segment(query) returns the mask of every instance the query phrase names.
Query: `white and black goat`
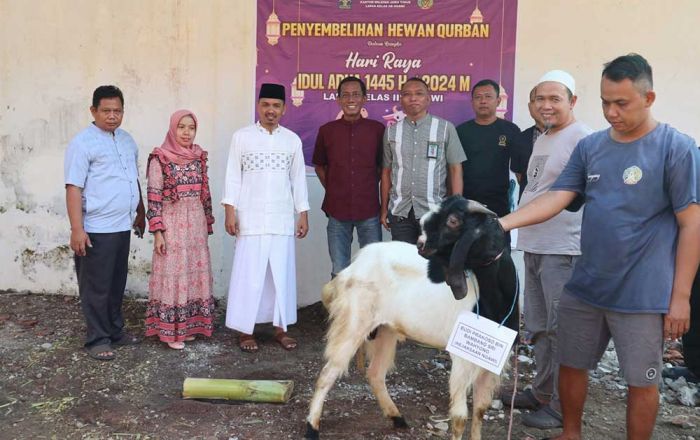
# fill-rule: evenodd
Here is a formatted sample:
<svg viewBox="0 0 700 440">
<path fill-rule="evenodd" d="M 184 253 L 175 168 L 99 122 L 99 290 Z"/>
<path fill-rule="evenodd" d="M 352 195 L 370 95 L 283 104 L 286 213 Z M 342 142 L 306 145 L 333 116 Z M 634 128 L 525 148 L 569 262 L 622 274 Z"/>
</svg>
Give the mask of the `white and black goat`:
<svg viewBox="0 0 700 440">
<path fill-rule="evenodd" d="M 467 292 L 465 270 L 470 270 L 476 276 L 480 291 L 485 294 L 479 297 L 479 315 L 500 323 L 507 317 L 504 324 L 513 330 L 518 331 L 519 313 L 515 310 L 509 314 L 510 306 L 516 303 L 517 285 L 517 278 L 515 266 L 511 258 L 505 233 L 499 223 L 496 214 L 477 202 L 458 196 L 452 196 L 444 200 L 437 211 L 431 211 L 421 218 L 422 234 L 419 238 L 417 246 L 420 254 L 429 259 L 428 268 L 428 278 L 435 283 L 447 282 L 457 300 L 464 298 Z"/>
<path fill-rule="evenodd" d="M 422 224 L 424 233 L 419 244 L 421 251 L 431 262 L 419 255 L 416 246 L 400 242 L 375 243 L 362 249 L 353 263 L 323 288 L 322 298 L 330 319 L 325 356 L 327 361 L 319 376 L 309 410 L 305 439 L 317 439 L 324 399 L 338 377 L 346 372 L 353 356 L 364 343 L 370 363 L 367 372 L 368 381 L 385 416 L 391 418 L 396 428 L 407 427 L 405 420 L 390 397 L 385 384 L 386 373 L 393 366 L 397 342 L 409 339 L 442 349 L 447 345 L 454 323 L 461 312 L 474 309 L 478 297 L 482 316 L 488 311 L 491 319 L 502 321 L 511 308 L 515 286 L 515 271 L 508 251 L 504 252 L 505 237 L 493 213 L 478 203 L 461 198 L 453 197 L 445 200 L 437 211 L 426 216 Z M 452 367 L 449 381 L 450 395 L 450 414 L 453 440 L 461 439 L 466 427 L 468 413 L 467 392 L 473 387 L 472 440 L 480 440 L 483 416 L 500 381 L 498 376 L 456 356 L 452 356 Z M 484 276 L 512 276 L 513 280 L 503 282 L 494 279 L 484 283 L 488 287 L 479 289 L 474 276 L 464 276 L 464 272 L 472 263 Z M 513 288 L 507 301 L 499 291 L 491 301 L 493 286 L 504 286 L 511 283 Z M 432 282 L 428 275 L 429 263 L 431 275 L 436 281 L 447 278 L 452 285 Z M 509 261 L 512 273 L 505 269 L 486 270 L 491 265 L 507 266 Z M 375 328 L 378 332 L 371 341 L 366 338 Z M 462 266 L 459 272 L 456 265 Z"/>
</svg>

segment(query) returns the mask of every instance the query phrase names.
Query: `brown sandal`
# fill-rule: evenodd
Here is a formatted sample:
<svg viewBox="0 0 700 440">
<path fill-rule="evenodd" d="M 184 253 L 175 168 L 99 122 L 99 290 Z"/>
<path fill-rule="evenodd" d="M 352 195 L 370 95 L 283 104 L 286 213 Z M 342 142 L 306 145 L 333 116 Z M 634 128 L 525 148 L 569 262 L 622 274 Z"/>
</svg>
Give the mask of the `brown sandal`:
<svg viewBox="0 0 700 440">
<path fill-rule="evenodd" d="M 253 335 L 245 334 L 241 333 L 239 336 L 239 347 L 243 352 L 250 353 L 256 353 L 259 349 L 258 345 Z"/>
<path fill-rule="evenodd" d="M 278 342 L 285 350 L 289 351 L 293 350 L 297 348 L 297 341 L 293 338 L 289 337 L 285 332 L 277 332 L 274 337 L 274 340 Z"/>
</svg>

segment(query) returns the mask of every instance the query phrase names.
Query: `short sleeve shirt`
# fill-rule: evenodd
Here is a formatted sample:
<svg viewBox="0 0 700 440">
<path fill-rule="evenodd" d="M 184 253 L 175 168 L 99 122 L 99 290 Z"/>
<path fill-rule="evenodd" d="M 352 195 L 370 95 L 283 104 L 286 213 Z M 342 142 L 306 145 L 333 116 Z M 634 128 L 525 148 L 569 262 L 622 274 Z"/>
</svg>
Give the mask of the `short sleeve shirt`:
<svg viewBox="0 0 700 440">
<path fill-rule="evenodd" d="M 73 138 L 66 149 L 64 164 L 65 184 L 77 186 L 82 189 L 82 203 L 84 230 L 90 233 L 110 233 L 127 231 L 131 229 L 140 197 L 138 183 L 138 148 L 132 137 L 123 129 L 116 129 L 114 133 L 105 131 L 92 124 Z"/>
<path fill-rule="evenodd" d="M 326 177 L 325 194 L 322 206 L 324 212 L 335 219 L 343 221 L 362 221 L 377 216 L 379 212 L 379 176 L 378 171 L 381 167 L 383 148 L 384 125 L 378 121 L 362 118 L 351 122 L 341 118 L 327 123 L 320 127 L 316 140 L 312 162 L 317 166 L 326 166 Z"/>
<path fill-rule="evenodd" d="M 456 130 L 468 160 L 463 163 L 464 196 L 469 199 L 475 200 L 485 205 L 500 216 L 504 216 L 510 212 L 509 192 L 510 185 L 509 164 L 517 140 L 520 136 L 520 130 L 513 122 L 498 118 L 494 122 L 488 125 L 480 125 L 473 119 L 458 126 Z"/>
<path fill-rule="evenodd" d="M 407 217 L 412 207 L 417 219 L 438 205 L 446 195 L 447 189 L 446 185 L 448 165 L 463 163 L 466 158 L 453 124 L 441 118 L 429 114 L 416 122 L 412 122 L 407 118 L 394 125 L 387 127 L 384 138 L 383 168 L 391 168 L 391 182 L 389 211 L 396 216 Z"/>
<path fill-rule="evenodd" d="M 520 202 L 521 207 L 540 195 L 547 192 L 554 183 L 568 162 L 573 151 L 580 140 L 592 132 L 590 128 L 581 122 L 574 122 L 561 130 L 539 136 L 533 148 L 527 171 L 528 182 Z M 582 211 L 572 212 L 564 210 L 552 218 L 542 223 L 525 227 L 518 230 L 517 248 L 530 253 L 541 254 L 570 255 L 580 255 L 580 235 L 582 216 Z"/>
<path fill-rule="evenodd" d="M 607 130 L 597 132 L 581 140 L 574 151 L 566 167 L 551 189 L 572 191 L 585 196 L 581 236 L 582 254 L 565 289 L 585 302 L 605 309 L 633 313 L 664 313 L 668 311 L 675 269 L 675 257 L 678 228 L 675 213 L 698 201 L 700 190 L 700 155 L 694 140 L 665 124 L 659 124 L 654 130 L 636 141 L 625 143 L 614 142 Z"/>
</svg>

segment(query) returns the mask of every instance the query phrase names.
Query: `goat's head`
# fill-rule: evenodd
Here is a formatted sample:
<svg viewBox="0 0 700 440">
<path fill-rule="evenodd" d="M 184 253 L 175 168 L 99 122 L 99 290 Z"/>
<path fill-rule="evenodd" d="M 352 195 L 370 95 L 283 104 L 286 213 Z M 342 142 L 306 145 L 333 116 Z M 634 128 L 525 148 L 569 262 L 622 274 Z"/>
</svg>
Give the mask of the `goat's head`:
<svg viewBox="0 0 700 440">
<path fill-rule="evenodd" d="M 437 209 L 426 214 L 421 219 L 422 234 L 417 243 L 419 253 L 430 260 L 428 277 L 435 283 L 446 281 L 457 300 L 464 298 L 467 293 L 465 270 L 487 265 L 495 260 L 503 252 L 506 245 L 505 234 L 497 219 L 497 215 L 480 203 L 457 196 L 451 196 L 443 201 Z"/>
</svg>

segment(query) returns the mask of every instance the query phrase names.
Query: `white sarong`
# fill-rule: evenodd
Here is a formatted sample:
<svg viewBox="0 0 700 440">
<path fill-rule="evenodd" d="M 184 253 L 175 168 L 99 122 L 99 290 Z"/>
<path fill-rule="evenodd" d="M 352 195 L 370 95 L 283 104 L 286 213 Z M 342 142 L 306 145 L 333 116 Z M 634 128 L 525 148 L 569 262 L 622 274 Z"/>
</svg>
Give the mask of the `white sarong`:
<svg viewBox="0 0 700 440">
<path fill-rule="evenodd" d="M 274 326 L 287 330 L 287 326 L 297 322 L 297 310 L 294 236 L 266 234 L 241 236 L 237 238 L 229 287 L 226 316 L 226 327 L 248 334 L 252 334 L 256 323 L 265 323 L 272 322 Z"/>
</svg>

